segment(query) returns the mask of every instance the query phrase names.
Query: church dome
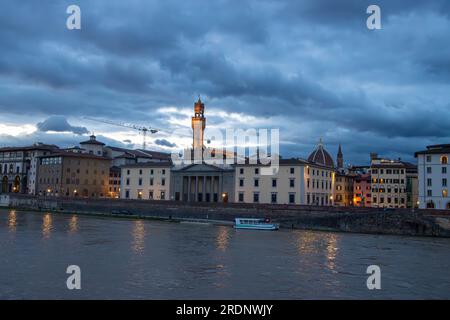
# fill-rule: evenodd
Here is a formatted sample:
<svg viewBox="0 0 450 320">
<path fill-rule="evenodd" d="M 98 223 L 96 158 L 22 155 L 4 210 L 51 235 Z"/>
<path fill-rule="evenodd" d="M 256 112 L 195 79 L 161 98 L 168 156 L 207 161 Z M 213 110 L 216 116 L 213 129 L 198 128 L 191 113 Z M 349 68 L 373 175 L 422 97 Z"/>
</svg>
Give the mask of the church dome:
<svg viewBox="0 0 450 320">
<path fill-rule="evenodd" d="M 333 159 L 328 152 L 324 149 L 323 144 L 321 138 L 319 142 L 319 143 L 313 152 L 309 155 L 308 160 L 309 161 L 317 164 L 334 168 L 334 163 Z"/>
</svg>

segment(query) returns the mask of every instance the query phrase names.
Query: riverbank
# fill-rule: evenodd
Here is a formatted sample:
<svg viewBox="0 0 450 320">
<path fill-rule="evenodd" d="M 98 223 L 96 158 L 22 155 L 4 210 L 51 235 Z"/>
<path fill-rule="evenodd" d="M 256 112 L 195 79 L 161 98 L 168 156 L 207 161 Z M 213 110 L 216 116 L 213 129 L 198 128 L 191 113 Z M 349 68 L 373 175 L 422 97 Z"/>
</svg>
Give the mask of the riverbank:
<svg viewBox="0 0 450 320">
<path fill-rule="evenodd" d="M 235 222 L 222 220 L 203 219 L 199 219 L 176 217 L 160 217 L 156 216 L 146 215 L 111 213 L 106 212 L 102 213 L 101 212 L 79 211 L 71 211 L 51 209 L 39 208 L 10 207 L 0 206 L 0 210 L 5 210 L 30 211 L 36 213 L 54 213 L 66 215 L 74 215 L 87 216 L 105 218 L 123 219 L 132 220 L 140 219 L 145 220 L 162 221 L 166 222 L 181 223 L 186 223 L 205 224 L 225 226 L 233 226 Z"/>
<path fill-rule="evenodd" d="M 171 201 L 158 201 L 111 199 L 46 198 L 23 195 L 0 195 L 0 206 L 14 209 L 89 215 L 105 217 L 131 218 L 160 220 L 176 222 L 194 222 L 224 225 L 232 225 L 235 217 L 261 218 L 269 217 L 283 228 L 324 231 L 360 233 L 442 237 L 450 237 L 450 214 L 446 211 L 399 209 L 388 211 L 372 208 L 317 207 L 313 206 L 298 206 L 251 204 L 221 204 L 199 203 L 183 203 Z"/>
</svg>

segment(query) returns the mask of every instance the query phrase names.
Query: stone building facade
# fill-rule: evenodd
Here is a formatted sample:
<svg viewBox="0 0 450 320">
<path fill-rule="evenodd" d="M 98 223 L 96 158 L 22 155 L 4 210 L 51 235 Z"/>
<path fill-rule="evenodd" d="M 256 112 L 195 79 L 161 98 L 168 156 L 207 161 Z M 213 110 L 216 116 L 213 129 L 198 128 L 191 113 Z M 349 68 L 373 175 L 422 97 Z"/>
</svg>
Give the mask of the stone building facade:
<svg viewBox="0 0 450 320">
<path fill-rule="evenodd" d="M 121 166 L 121 181 L 120 198 L 127 199 L 156 200 L 170 200 L 171 176 L 171 171 L 172 163 L 165 161 L 167 162 L 151 162 L 130 164 Z"/>
<path fill-rule="evenodd" d="M 279 168 L 277 172 L 271 175 L 261 175 L 261 169 L 266 166 L 259 164 L 237 164 L 234 166 L 235 170 L 235 202 L 248 203 L 287 204 L 305 204 L 305 172 L 308 162 L 300 159 L 281 159 L 279 162 Z"/>
<path fill-rule="evenodd" d="M 372 190 L 371 185 L 371 175 L 368 173 L 362 173 L 356 175 L 354 179 L 353 192 L 353 199 L 352 201 L 354 206 L 359 207 L 371 207 L 372 200 L 372 196 L 371 194 Z"/>
<path fill-rule="evenodd" d="M 109 176 L 109 172 L 111 159 L 104 157 L 91 154 L 68 152 L 60 152 L 49 155 L 40 157 L 37 176 L 37 190 L 38 194 L 44 196 L 57 197 L 61 196 L 70 197 L 97 198 L 103 198 L 108 196 Z"/>
<path fill-rule="evenodd" d="M 420 208 L 450 209 L 449 185 L 450 181 L 450 167 L 449 163 L 450 155 L 450 144 L 442 144 L 438 145 L 431 145 L 426 147 L 426 150 L 419 151 L 414 154 L 418 161 L 418 204 Z"/>
<path fill-rule="evenodd" d="M 353 206 L 353 190 L 354 180 L 356 175 L 346 173 L 342 171 L 336 172 L 335 181 L 335 205 L 340 206 Z"/>
<path fill-rule="evenodd" d="M 410 178 L 414 180 L 414 175 L 411 173 L 416 170 L 414 165 L 400 160 L 394 160 L 384 159 L 373 156 L 371 162 L 370 175 L 371 173 L 371 206 L 381 208 L 406 208 L 408 204 L 407 202 L 408 196 L 407 181 L 407 171 L 411 172 Z M 413 192 L 411 188 L 409 192 Z"/>
<path fill-rule="evenodd" d="M 0 193 L 18 193 L 35 195 L 36 191 L 36 176 L 38 163 L 37 162 L 39 157 L 45 155 L 58 151 L 58 147 L 54 145 L 48 145 L 40 143 L 33 144 L 35 145 L 24 147 L 14 147 L 0 148 L 0 170 L 1 182 Z"/>
</svg>

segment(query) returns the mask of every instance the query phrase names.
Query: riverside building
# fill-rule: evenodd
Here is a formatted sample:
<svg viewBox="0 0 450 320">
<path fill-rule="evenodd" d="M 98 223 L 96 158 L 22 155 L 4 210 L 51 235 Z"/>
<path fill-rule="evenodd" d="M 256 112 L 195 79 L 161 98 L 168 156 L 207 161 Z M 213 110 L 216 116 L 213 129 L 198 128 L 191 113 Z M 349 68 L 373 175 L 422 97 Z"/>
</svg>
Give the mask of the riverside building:
<svg viewBox="0 0 450 320">
<path fill-rule="evenodd" d="M 111 159 L 93 154 L 68 152 L 59 152 L 49 155 L 40 157 L 37 176 L 37 191 L 39 195 L 51 197 L 63 197 L 103 198 L 108 196 L 109 176 L 109 172 Z"/>
<path fill-rule="evenodd" d="M 39 157 L 50 154 L 57 151 L 58 147 L 54 145 L 49 145 L 41 143 L 37 143 L 33 145 L 25 147 L 12 147 L 0 148 L 0 170 L 1 182 L 0 193 L 18 193 L 36 195 L 36 177 Z"/>
<path fill-rule="evenodd" d="M 172 163 L 167 161 L 165 162 L 152 162 L 129 164 L 121 166 L 121 179 L 120 198 L 127 199 L 154 200 L 170 200 L 171 174 Z"/>
<path fill-rule="evenodd" d="M 414 175 L 414 171 L 417 172 L 417 167 L 412 164 L 398 160 L 392 160 L 380 158 L 375 154 L 372 154 L 370 171 L 371 177 L 371 206 L 381 208 L 407 208 L 408 191 L 407 184 L 408 180 L 407 177 L 409 176 L 411 180 L 411 187 L 413 183 L 412 180 L 417 179 Z M 414 197 L 410 193 L 409 197 Z M 412 186 L 409 190 L 412 192 Z"/>
<path fill-rule="evenodd" d="M 449 185 L 450 179 L 450 169 L 449 165 L 450 151 L 450 144 L 442 144 L 438 145 L 431 145 L 426 147 L 426 150 L 416 152 L 415 156 L 418 160 L 418 203 L 420 208 L 450 209 Z"/>
</svg>

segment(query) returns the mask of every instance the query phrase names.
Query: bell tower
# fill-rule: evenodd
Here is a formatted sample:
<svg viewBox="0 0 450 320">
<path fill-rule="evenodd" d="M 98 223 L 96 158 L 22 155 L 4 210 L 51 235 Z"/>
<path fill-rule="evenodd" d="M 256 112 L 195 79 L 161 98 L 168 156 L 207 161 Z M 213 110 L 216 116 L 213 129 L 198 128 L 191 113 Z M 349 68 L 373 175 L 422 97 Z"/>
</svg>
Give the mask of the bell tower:
<svg viewBox="0 0 450 320">
<path fill-rule="evenodd" d="M 198 100 L 194 105 L 194 117 L 192 117 L 193 141 L 193 147 L 195 159 L 197 159 L 198 155 L 202 155 L 204 147 L 204 132 L 206 124 L 206 119 L 204 116 L 204 103 L 202 103 L 200 96 Z"/>
<path fill-rule="evenodd" d="M 340 143 L 339 146 L 337 156 L 337 168 L 339 169 L 343 169 L 344 165 L 343 162 L 343 155 Z"/>
</svg>

